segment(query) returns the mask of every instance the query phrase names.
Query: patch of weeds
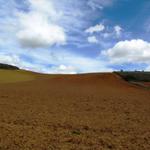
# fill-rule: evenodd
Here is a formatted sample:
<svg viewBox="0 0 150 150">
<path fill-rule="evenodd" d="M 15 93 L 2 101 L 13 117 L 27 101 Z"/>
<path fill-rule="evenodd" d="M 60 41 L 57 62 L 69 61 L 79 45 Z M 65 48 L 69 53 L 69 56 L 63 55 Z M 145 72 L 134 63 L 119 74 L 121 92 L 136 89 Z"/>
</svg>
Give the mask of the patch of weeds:
<svg viewBox="0 0 150 150">
<path fill-rule="evenodd" d="M 81 133 L 81 131 L 79 130 L 74 130 L 70 132 L 74 135 L 80 135 Z"/>
</svg>

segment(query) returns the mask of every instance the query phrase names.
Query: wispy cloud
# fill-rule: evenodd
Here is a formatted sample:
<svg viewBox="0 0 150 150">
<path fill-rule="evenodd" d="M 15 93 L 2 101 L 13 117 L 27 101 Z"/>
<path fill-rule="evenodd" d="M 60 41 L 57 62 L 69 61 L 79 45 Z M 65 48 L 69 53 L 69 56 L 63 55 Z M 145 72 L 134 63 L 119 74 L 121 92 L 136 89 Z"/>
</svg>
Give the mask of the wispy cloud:
<svg viewBox="0 0 150 150">
<path fill-rule="evenodd" d="M 112 5 L 114 0 L 88 0 L 88 2 L 87 2 L 90 7 L 94 10 L 99 9 L 103 9 L 105 7 Z"/>
</svg>

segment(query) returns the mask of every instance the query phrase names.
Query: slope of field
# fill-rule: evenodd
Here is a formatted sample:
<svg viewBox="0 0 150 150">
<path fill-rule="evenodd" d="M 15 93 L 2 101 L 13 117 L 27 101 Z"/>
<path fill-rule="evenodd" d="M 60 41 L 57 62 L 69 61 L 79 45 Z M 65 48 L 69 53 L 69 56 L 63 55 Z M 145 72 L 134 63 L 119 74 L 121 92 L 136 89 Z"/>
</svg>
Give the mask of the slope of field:
<svg viewBox="0 0 150 150">
<path fill-rule="evenodd" d="M 67 75 L 42 75 L 34 74 L 35 79 L 28 81 L 14 83 L 0 84 L 0 149 L 3 150 L 79 150 L 150 150 L 150 91 L 127 82 L 117 75 L 112 73 L 104 74 Z M 9 73 L 13 76 L 14 72 Z M 0 75 L 1 77 L 2 72 L 1 70 Z"/>
<path fill-rule="evenodd" d="M 21 70 L 10 70 L 0 69 L 0 83 L 10 83 L 21 82 L 33 80 L 35 77 L 35 75 L 33 73 Z"/>
</svg>

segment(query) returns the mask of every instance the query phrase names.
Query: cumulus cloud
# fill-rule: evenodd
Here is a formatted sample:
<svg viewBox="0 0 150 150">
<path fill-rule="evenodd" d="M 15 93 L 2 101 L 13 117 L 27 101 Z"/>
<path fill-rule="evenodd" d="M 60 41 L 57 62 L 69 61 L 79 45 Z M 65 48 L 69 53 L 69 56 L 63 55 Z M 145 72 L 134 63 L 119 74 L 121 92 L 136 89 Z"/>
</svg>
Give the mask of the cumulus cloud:
<svg viewBox="0 0 150 150">
<path fill-rule="evenodd" d="M 20 25 L 20 29 L 18 33 L 17 32 L 17 37 L 20 42 L 22 46 L 27 47 L 35 48 L 40 47 L 51 46 L 55 44 L 58 45 L 65 44 L 66 40 L 66 35 L 64 29 L 60 26 L 55 23 L 55 22 L 59 16 L 59 12 L 56 11 L 51 1 L 45 0 L 28 0 L 29 4 L 29 12 L 18 12 L 18 16 Z"/>
<path fill-rule="evenodd" d="M 97 25 L 90 27 L 84 31 L 87 33 L 88 33 L 92 34 L 96 32 L 100 32 L 104 30 L 105 28 L 106 27 L 102 24 L 97 24 Z"/>
<path fill-rule="evenodd" d="M 150 43 L 146 41 L 139 39 L 135 39 L 131 40 L 121 41 L 116 44 L 115 45 L 114 47 L 104 51 L 102 51 L 102 55 L 107 56 L 105 57 L 109 58 L 110 62 L 114 64 L 115 63 L 120 63 L 118 64 L 127 63 L 145 63 L 149 64 L 150 62 Z"/>
<path fill-rule="evenodd" d="M 98 43 L 98 41 L 96 37 L 95 36 L 91 36 L 87 38 L 88 42 L 91 43 Z"/>
</svg>

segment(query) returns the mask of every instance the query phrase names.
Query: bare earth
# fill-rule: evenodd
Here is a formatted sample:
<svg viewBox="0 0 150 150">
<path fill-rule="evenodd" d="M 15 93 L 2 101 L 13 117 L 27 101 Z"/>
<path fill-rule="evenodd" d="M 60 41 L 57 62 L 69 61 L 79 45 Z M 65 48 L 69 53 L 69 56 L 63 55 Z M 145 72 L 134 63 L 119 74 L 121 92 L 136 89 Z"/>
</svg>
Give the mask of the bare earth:
<svg viewBox="0 0 150 150">
<path fill-rule="evenodd" d="M 126 82 L 115 74 L 98 74 L 76 75 L 35 75 L 30 73 L 32 80 L 24 80 L 13 83 L 0 83 L 0 150 L 150 150 L 150 90 Z"/>
</svg>

